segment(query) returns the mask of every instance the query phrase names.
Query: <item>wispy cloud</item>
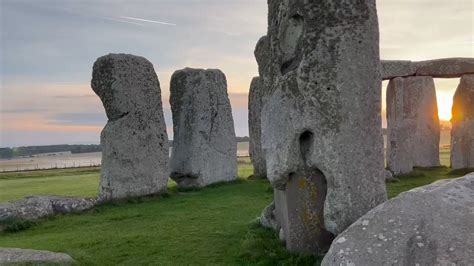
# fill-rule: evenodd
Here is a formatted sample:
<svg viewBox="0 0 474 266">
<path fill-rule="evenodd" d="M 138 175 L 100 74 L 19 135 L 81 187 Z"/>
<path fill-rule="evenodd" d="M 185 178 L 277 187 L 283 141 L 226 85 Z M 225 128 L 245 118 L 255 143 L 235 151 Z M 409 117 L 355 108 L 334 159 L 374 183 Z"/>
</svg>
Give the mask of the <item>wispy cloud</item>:
<svg viewBox="0 0 474 266">
<path fill-rule="evenodd" d="M 176 24 L 172 23 L 159 21 L 153 20 L 144 19 L 132 17 L 124 16 L 120 16 L 120 18 L 131 20 L 137 21 L 144 22 L 154 23 L 163 25 L 176 26 Z"/>
<path fill-rule="evenodd" d="M 96 113 L 89 113 L 81 112 L 79 113 L 59 113 L 55 114 L 52 118 L 54 124 L 59 125 L 63 125 L 84 126 L 102 126 L 106 124 L 107 120 L 106 116 L 104 112 Z"/>
<path fill-rule="evenodd" d="M 61 99 L 65 99 L 69 100 L 69 99 L 86 98 L 92 98 L 94 99 L 98 96 L 91 94 L 85 94 L 83 95 L 58 95 L 54 96 L 54 98 Z"/>
<path fill-rule="evenodd" d="M 37 113 L 46 111 L 50 111 L 48 109 L 38 108 L 20 108 L 18 109 L 12 109 L 0 110 L 0 113 L 11 114 L 20 114 Z"/>
</svg>

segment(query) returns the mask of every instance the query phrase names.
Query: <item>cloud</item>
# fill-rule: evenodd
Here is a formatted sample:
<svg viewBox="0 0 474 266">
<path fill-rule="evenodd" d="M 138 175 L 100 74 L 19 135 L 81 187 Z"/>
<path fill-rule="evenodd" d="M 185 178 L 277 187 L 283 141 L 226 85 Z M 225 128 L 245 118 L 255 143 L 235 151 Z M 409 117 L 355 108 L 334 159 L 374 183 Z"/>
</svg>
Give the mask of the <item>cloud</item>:
<svg viewBox="0 0 474 266">
<path fill-rule="evenodd" d="M 81 112 L 79 113 L 59 113 L 55 114 L 52 118 L 53 123 L 60 125 L 70 125 L 91 126 L 102 126 L 106 124 L 107 120 L 106 116 L 103 112 L 99 113 L 93 113 Z"/>
<path fill-rule="evenodd" d="M 35 113 L 47 111 L 49 111 L 48 109 L 36 108 L 21 108 L 19 109 L 14 109 L 0 110 L 0 113 L 9 114 L 20 114 Z"/>
<path fill-rule="evenodd" d="M 94 98 L 94 99 L 99 96 L 91 94 L 83 95 L 58 95 L 54 96 L 54 98 L 61 99 L 65 99 L 69 100 L 71 99 L 90 98 Z"/>
<path fill-rule="evenodd" d="M 237 135 L 247 135 L 247 95 L 251 79 L 258 73 L 253 53 L 257 40 L 267 31 L 267 9 L 265 0 L 250 0 L 228 1 L 217 0 L 147 1 L 118 1 L 113 4 L 108 0 L 63 1 L 51 0 L 34 1 L 28 0 L 11 1 L 0 1 L 0 6 L 3 23 L 0 27 L 2 36 L 0 71 L 2 82 L 0 90 L 1 102 L 1 133 L 8 131 L 12 143 L 20 143 L 20 135 L 28 141 L 34 141 L 35 131 L 42 143 L 80 139 L 84 136 L 97 140 L 103 124 L 99 125 L 98 115 L 104 112 L 102 104 L 90 88 L 92 66 L 97 57 L 110 53 L 130 53 L 146 57 L 153 63 L 161 83 L 163 104 L 167 126 L 172 126 L 168 100 L 170 76 L 174 71 L 185 67 L 208 68 L 220 68 L 226 75 Z M 473 57 L 473 0 L 377 0 L 381 37 L 381 56 L 386 59 L 406 59 L 417 60 L 447 57 Z M 436 84 L 439 91 L 452 91 L 458 85 L 455 81 Z M 449 95 L 440 93 L 440 97 L 450 97 Z M 32 134 L 18 134 L 23 130 Z M 86 126 L 90 120 L 93 126 Z"/>
</svg>

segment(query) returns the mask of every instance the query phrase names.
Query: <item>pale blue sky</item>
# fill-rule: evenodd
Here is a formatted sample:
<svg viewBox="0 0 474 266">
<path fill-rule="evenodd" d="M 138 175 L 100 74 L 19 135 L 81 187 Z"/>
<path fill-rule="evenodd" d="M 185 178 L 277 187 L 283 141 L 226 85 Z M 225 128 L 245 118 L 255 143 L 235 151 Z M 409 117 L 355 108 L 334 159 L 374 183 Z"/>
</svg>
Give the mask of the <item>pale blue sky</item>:
<svg viewBox="0 0 474 266">
<path fill-rule="evenodd" d="M 173 71 L 186 67 L 219 68 L 227 75 L 237 135 L 248 135 L 247 122 L 247 94 L 251 78 L 257 74 L 257 67 L 253 55 L 254 46 L 260 36 L 265 34 L 267 17 L 266 0 L 198 0 L 108 1 L 102 0 L 88 1 L 0 0 L 1 18 L 0 32 L 1 36 L 0 65 L 1 82 L 0 101 L 0 146 L 71 143 L 98 143 L 100 131 L 106 121 L 102 105 L 89 86 L 92 65 L 97 57 L 112 52 L 130 53 L 147 57 L 153 64 L 160 79 L 168 130 L 172 127 L 169 108 L 169 80 Z M 447 57 L 474 57 L 474 12 L 472 0 L 378 0 L 381 36 L 381 57 L 387 59 L 409 59 L 416 60 Z M 439 97 L 450 98 L 457 81 L 450 80 L 437 82 Z"/>
</svg>

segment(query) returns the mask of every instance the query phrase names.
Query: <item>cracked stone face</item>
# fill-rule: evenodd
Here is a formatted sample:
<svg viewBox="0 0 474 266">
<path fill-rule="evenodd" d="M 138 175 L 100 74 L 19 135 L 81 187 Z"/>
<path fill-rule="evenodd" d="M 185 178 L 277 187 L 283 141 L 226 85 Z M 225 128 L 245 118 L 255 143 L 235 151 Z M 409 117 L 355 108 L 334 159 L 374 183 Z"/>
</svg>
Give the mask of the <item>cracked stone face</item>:
<svg viewBox="0 0 474 266">
<path fill-rule="evenodd" d="M 262 146 L 267 160 L 267 175 L 275 190 L 275 212 L 289 250 L 307 253 L 320 254 L 324 252 L 334 234 L 338 234 L 365 213 L 385 200 L 386 196 L 384 179 L 383 142 L 381 126 L 381 88 L 378 24 L 374 0 L 354 1 L 309 1 L 281 0 L 269 1 L 268 50 L 268 69 L 264 69 L 268 80 L 268 97 L 262 111 Z"/>
<path fill-rule="evenodd" d="M 474 168 L 474 75 L 464 75 L 461 79 L 460 83 L 456 91 L 453 102 L 452 116 L 451 147 L 451 166 L 453 169 Z"/>
<path fill-rule="evenodd" d="M 98 58 L 94 64 L 91 84 L 92 88 L 102 101 L 108 118 L 107 123 L 101 134 L 102 158 L 101 176 L 99 194 L 100 200 L 110 200 L 155 194 L 165 191 L 169 174 L 169 156 L 168 139 L 163 114 L 160 85 L 152 64 L 146 58 L 125 54 L 111 54 Z"/>
<path fill-rule="evenodd" d="M 179 186 L 189 187 L 194 186 L 203 186 L 218 182 L 234 180 L 237 176 L 237 154 L 236 139 L 230 103 L 227 92 L 227 84 L 225 75 L 219 70 L 208 70 L 187 68 L 175 72 L 172 76 L 170 86 L 170 101 L 173 119 L 174 138 L 171 159 L 171 178 L 177 182 Z"/>
<path fill-rule="evenodd" d="M 439 153 L 440 131 L 435 85 L 432 77 L 418 76 L 417 77 L 397 78 L 391 80 L 387 88 L 387 117 L 388 129 L 387 162 L 388 168 L 395 174 L 403 174 L 411 172 L 414 167 L 435 167 L 440 165 Z"/>
</svg>

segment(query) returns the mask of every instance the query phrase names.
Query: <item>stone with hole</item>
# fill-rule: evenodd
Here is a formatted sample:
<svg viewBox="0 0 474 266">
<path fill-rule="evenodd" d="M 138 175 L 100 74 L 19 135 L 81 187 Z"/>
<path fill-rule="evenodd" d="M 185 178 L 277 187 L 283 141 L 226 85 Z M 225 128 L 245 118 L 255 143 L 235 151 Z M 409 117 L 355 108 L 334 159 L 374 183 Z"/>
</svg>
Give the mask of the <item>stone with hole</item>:
<svg viewBox="0 0 474 266">
<path fill-rule="evenodd" d="M 381 88 L 378 24 L 374 0 L 344 2 L 332 1 L 281 1 L 269 1 L 268 54 L 270 76 L 267 100 L 262 111 L 262 146 L 266 157 L 267 175 L 274 188 L 275 216 L 283 232 L 287 248 L 292 251 L 314 254 L 322 254 L 327 250 L 333 237 L 341 232 L 366 212 L 386 200 L 383 153 L 383 143 L 380 112 L 381 108 Z"/>
</svg>

